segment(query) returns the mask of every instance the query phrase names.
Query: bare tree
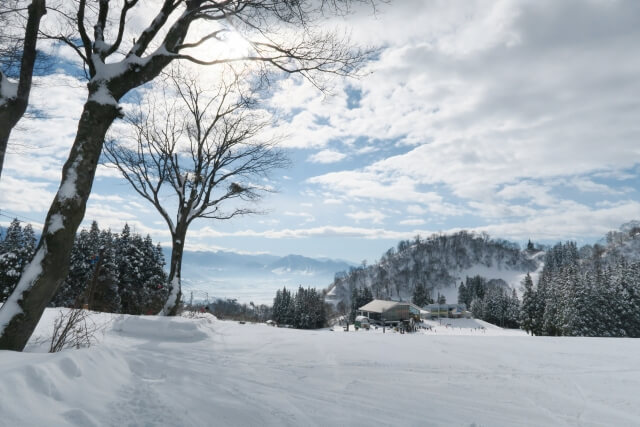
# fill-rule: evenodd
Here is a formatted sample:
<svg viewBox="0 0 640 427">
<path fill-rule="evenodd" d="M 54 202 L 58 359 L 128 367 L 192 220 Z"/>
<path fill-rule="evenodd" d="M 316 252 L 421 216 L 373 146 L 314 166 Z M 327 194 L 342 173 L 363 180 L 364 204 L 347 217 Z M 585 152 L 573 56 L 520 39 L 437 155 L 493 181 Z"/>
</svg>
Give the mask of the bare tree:
<svg viewBox="0 0 640 427">
<path fill-rule="evenodd" d="M 181 296 L 181 264 L 188 227 L 196 218 L 224 220 L 256 212 L 247 202 L 254 202 L 271 189 L 256 183 L 275 169 L 286 166 L 288 160 L 276 145 L 277 139 L 262 139 L 260 133 L 269 123 L 255 108 L 251 90 L 240 88 L 244 80 L 238 73 L 228 73 L 220 79 L 215 90 L 206 90 L 192 77 L 185 76 L 184 72 L 176 69 L 167 78 L 167 86 L 159 98 L 153 94 L 128 121 L 131 132 L 129 140 L 112 139 L 105 144 L 106 160 L 116 166 L 137 193 L 152 204 L 167 223 L 172 239 L 169 281 L 172 290 L 163 310 L 164 314 L 175 315 Z"/>
<path fill-rule="evenodd" d="M 116 118 L 123 116 L 118 101 L 133 89 L 151 81 L 172 61 L 180 59 L 204 65 L 249 61 L 286 73 L 299 73 L 315 82 L 317 73 L 348 75 L 366 58 L 368 53 L 351 49 L 346 41 L 334 32 L 319 32 L 314 22 L 330 13 L 343 13 L 355 0 L 158 0 L 155 17 L 143 31 L 134 34 L 128 14 L 139 5 L 140 0 L 96 1 L 79 0 L 62 4 L 75 8 L 71 10 L 58 9 L 57 13 L 69 21 L 69 33 L 55 34 L 47 29 L 45 36 L 64 42 L 77 53 L 84 62 L 88 79 L 88 96 L 79 121 L 75 139 L 62 171 L 61 184 L 47 215 L 39 244 L 32 262 L 26 267 L 16 288 L 0 310 L 0 349 L 23 350 L 46 306 L 67 274 L 74 235 L 83 218 L 106 133 Z M 197 57 L 198 48 L 224 42 L 229 33 L 237 34 L 247 43 L 247 54 L 222 53 L 212 58 Z M 189 30 L 196 23 L 204 30 L 204 35 L 195 34 Z M 120 13 L 117 19 L 109 20 L 110 12 Z M 89 24 L 93 29 L 93 34 L 88 33 Z"/>
<path fill-rule="evenodd" d="M 13 15 L 20 13 L 20 2 L 13 0 L 9 0 L 0 7 L 0 49 L 1 65 L 12 67 L 19 63 L 19 77 L 17 82 L 10 81 L 4 71 L 0 67 L 0 178 L 2 173 L 5 155 L 11 132 L 23 116 L 27 109 L 32 83 L 33 73 L 37 55 L 36 47 L 41 18 L 46 14 L 46 5 L 45 0 L 33 0 L 27 9 L 27 22 L 23 38 L 17 37 L 10 30 L 13 26 L 8 24 Z"/>
</svg>

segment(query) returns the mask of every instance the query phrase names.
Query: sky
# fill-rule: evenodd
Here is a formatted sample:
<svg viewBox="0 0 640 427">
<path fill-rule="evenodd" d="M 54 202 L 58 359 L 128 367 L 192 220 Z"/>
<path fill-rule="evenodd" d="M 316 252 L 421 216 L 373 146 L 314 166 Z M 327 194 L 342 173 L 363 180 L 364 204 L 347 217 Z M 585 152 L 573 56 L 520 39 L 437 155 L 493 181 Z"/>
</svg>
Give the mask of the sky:
<svg viewBox="0 0 640 427">
<path fill-rule="evenodd" d="M 274 171 L 264 184 L 278 190 L 259 203 L 263 214 L 224 221 L 196 220 L 187 237 L 187 250 L 226 250 L 247 253 L 293 254 L 372 262 L 401 239 L 463 229 L 489 232 L 492 237 L 546 243 L 569 239 L 583 243 L 596 241 L 608 231 L 640 216 L 640 2 L 633 1 L 595 0 L 571 1 L 447 1 L 399 0 L 378 6 L 376 13 L 366 6 L 356 6 L 351 14 L 325 24 L 349 30 L 354 44 L 378 48 L 378 54 L 366 63 L 359 78 L 331 79 L 331 94 L 323 94 L 307 81 L 294 76 L 274 83 L 264 101 L 266 108 L 278 111 L 279 121 L 273 125 L 287 137 L 281 143 L 291 161 L 290 168 Z M 74 70 L 73 54 L 61 46 L 46 46 L 57 65 L 46 75 L 37 77 L 29 116 L 14 130 L 0 185 L 0 226 L 14 216 L 41 225 L 59 184 L 61 170 L 74 138 L 77 122 L 86 94 L 85 83 Z M 83 225 L 96 219 L 101 227 L 119 231 L 125 223 L 165 244 L 170 241 L 167 227 L 151 205 L 136 195 L 112 168 L 99 167 Z"/>
</svg>

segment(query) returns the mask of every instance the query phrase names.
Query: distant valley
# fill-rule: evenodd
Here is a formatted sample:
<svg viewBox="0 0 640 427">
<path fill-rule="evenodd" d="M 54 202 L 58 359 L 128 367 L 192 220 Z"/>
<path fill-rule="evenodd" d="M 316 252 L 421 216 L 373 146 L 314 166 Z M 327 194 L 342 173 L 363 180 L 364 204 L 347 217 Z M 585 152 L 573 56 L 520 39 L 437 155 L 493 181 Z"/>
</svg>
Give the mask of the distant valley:
<svg viewBox="0 0 640 427">
<path fill-rule="evenodd" d="M 307 287 L 326 288 L 334 279 L 336 272 L 345 271 L 354 266 L 350 262 L 339 260 L 310 258 L 298 255 L 277 256 L 268 254 L 245 254 L 223 251 L 185 251 L 182 268 L 183 291 L 187 300 L 193 290 L 194 299 L 235 298 L 242 302 L 250 302 L 271 304 L 276 291 L 284 286 L 296 289 L 300 285 Z M 168 261 L 170 254 L 170 248 L 165 248 L 165 257 Z"/>
</svg>

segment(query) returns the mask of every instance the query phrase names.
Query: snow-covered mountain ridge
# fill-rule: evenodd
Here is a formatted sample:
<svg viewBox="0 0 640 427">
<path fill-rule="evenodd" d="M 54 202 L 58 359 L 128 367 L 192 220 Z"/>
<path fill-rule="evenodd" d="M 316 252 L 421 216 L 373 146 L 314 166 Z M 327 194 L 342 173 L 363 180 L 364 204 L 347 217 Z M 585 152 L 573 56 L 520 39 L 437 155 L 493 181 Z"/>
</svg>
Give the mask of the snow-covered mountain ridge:
<svg viewBox="0 0 640 427">
<path fill-rule="evenodd" d="M 425 283 L 434 299 L 438 294 L 444 295 L 449 302 L 455 302 L 457 298 L 457 286 L 468 277 L 479 275 L 489 280 L 498 278 L 511 287 L 517 287 L 526 273 L 537 271 L 541 265 L 541 251 L 531 248 L 522 251 L 518 244 L 500 239 L 493 239 L 484 233 L 480 234 L 464 231 L 451 234 L 436 234 L 425 239 L 417 238 L 411 241 L 401 241 L 396 248 L 391 248 L 374 265 L 357 267 L 337 276 L 329 288 L 328 299 L 333 302 L 348 301 L 354 288 L 370 287 L 376 298 L 409 300 L 417 283 Z"/>
<path fill-rule="evenodd" d="M 453 234 L 435 234 L 425 239 L 417 238 L 412 241 L 401 241 L 396 248 L 391 248 L 374 265 L 357 267 L 338 275 L 328 289 L 328 301 L 336 304 L 341 301 L 349 302 L 351 293 L 354 288 L 370 287 L 375 297 L 404 300 L 410 299 L 417 283 L 425 283 L 434 298 L 439 294 L 445 296 L 448 302 L 457 302 L 457 288 L 467 277 L 482 276 L 489 281 L 493 279 L 519 291 L 522 280 L 527 273 L 531 273 L 534 284 L 543 267 L 545 251 L 551 248 L 541 245 L 532 245 L 522 250 L 518 244 L 502 239 L 492 239 L 487 234 L 463 231 Z M 583 263 L 598 259 L 602 266 L 613 265 L 622 259 L 628 262 L 640 262 L 640 221 L 631 221 L 608 233 L 598 243 L 583 245 L 579 250 L 579 256 Z"/>
</svg>

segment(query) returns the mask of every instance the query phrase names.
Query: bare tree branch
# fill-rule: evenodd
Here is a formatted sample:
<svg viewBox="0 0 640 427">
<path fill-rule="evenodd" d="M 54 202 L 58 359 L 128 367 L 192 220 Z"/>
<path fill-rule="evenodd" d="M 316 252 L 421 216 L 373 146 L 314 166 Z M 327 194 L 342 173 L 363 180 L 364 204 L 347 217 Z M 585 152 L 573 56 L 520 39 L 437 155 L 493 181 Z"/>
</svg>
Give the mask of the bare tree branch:
<svg viewBox="0 0 640 427">
<path fill-rule="evenodd" d="M 243 76 L 230 72 L 214 90 L 203 89 L 194 78 L 175 68 L 166 78 L 167 85 L 160 100 L 152 95 L 129 121 L 130 134 L 120 139 L 112 139 L 105 144 L 105 155 L 107 162 L 116 167 L 139 195 L 154 205 L 170 228 L 173 243 L 169 280 L 180 278 L 182 251 L 189 225 L 198 218 L 223 220 L 258 212 L 244 203 L 255 202 L 271 190 L 252 183 L 278 168 L 285 167 L 289 162 L 277 145 L 277 140 L 260 139 L 260 133 L 268 123 L 253 108 L 251 93 L 242 93 Z M 170 218 L 168 211 L 176 211 L 175 218 Z"/>
<path fill-rule="evenodd" d="M 46 14 L 46 5 L 45 0 L 33 0 L 28 8 L 28 17 L 24 34 L 19 76 L 17 85 L 9 80 L 0 69 L 0 177 L 2 173 L 5 155 L 12 129 L 16 126 L 25 113 L 27 108 L 32 85 L 34 68 L 36 63 L 37 53 L 36 47 L 41 18 Z"/>
</svg>

